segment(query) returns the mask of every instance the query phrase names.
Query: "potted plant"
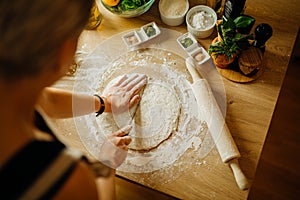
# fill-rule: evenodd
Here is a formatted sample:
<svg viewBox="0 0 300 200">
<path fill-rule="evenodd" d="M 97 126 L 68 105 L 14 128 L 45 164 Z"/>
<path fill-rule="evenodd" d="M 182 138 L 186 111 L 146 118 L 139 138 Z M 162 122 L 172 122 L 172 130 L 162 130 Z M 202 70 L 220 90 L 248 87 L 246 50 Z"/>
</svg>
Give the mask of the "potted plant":
<svg viewBox="0 0 300 200">
<path fill-rule="evenodd" d="M 252 34 L 244 34 L 237 32 L 237 29 L 236 22 L 229 18 L 226 20 L 223 19 L 223 21 L 217 25 L 218 37 L 214 39 L 208 50 L 208 52 L 211 56 L 216 66 L 220 68 L 225 68 L 234 61 L 236 57 L 237 57 L 241 50 L 249 48 L 250 44 L 248 40 L 253 38 Z M 244 20 L 248 20 L 248 18 L 239 18 L 239 23 Z"/>
</svg>

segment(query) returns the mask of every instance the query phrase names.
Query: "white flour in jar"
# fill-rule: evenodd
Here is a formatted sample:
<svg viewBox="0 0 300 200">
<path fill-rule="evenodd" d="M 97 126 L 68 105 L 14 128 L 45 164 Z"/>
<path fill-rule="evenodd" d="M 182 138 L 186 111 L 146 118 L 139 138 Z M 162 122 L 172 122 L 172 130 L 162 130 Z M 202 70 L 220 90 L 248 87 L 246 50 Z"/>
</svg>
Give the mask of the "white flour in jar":
<svg viewBox="0 0 300 200">
<path fill-rule="evenodd" d="M 194 28 L 199 29 L 206 29 L 212 26 L 214 21 L 212 15 L 205 12 L 205 11 L 201 11 L 196 13 L 191 17 L 191 24 Z"/>
<path fill-rule="evenodd" d="M 165 16 L 173 17 L 176 16 L 183 15 L 186 9 L 186 0 L 164 0 L 161 4 L 162 12 L 163 12 Z"/>
</svg>

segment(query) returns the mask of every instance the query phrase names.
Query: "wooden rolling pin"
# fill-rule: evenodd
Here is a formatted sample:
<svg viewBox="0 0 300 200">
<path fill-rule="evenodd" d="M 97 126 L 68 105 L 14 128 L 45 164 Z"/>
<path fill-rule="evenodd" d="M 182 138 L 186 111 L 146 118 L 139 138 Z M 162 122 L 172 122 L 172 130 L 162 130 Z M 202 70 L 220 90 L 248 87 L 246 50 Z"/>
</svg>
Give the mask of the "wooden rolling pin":
<svg viewBox="0 0 300 200">
<path fill-rule="evenodd" d="M 238 149 L 225 122 L 224 118 L 217 103 L 209 85 L 206 79 L 200 77 L 196 69 L 192 58 L 186 58 L 186 64 L 187 68 L 191 75 L 193 80 L 192 88 L 196 98 L 199 112 L 202 117 L 204 117 L 205 121 L 207 122 L 208 128 L 223 162 L 228 163 L 232 170 L 237 184 L 241 190 L 245 190 L 249 188 L 248 180 L 247 179 L 240 168 L 238 161 L 240 154 Z"/>
</svg>

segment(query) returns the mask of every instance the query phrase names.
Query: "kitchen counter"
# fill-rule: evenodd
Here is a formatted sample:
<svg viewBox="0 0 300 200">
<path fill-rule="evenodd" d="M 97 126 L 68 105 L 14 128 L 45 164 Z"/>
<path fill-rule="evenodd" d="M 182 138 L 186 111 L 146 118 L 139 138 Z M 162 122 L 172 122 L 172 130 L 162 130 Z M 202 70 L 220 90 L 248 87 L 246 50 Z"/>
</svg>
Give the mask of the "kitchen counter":
<svg viewBox="0 0 300 200">
<path fill-rule="evenodd" d="M 297 8 L 297 1 L 289 0 L 284 3 L 284 6 L 280 0 L 269 1 L 247 0 L 245 14 L 250 15 L 256 19 L 255 26 L 261 23 L 267 23 L 271 25 L 273 29 L 273 35 L 270 40 L 266 43 L 267 47 L 264 56 L 265 67 L 262 75 L 256 80 L 252 82 L 242 84 L 233 82 L 223 77 L 226 94 L 227 105 L 226 122 L 236 144 L 241 154 L 239 161 L 241 168 L 251 184 L 254 178 L 256 170 L 275 107 L 290 59 L 299 26 L 300 13 Z M 247 199 L 250 190 L 241 191 L 237 186 L 231 170 L 228 165 L 223 163 L 215 148 L 205 157 L 205 161 L 197 166 L 188 168 L 182 171 L 180 175 L 173 179 L 168 181 L 161 181 L 162 179 L 158 176 L 155 184 L 150 184 L 137 180 L 133 180 L 130 175 L 122 173 L 118 174 L 117 189 L 118 195 L 118 199 L 132 199 L 140 197 L 144 194 L 149 194 L 148 197 L 154 199 L 164 199 L 157 194 L 150 197 L 152 193 L 140 188 L 141 184 L 135 186 L 135 182 L 140 183 L 148 187 L 177 198 L 182 199 Z M 156 1 L 148 12 L 136 18 L 121 18 L 106 11 L 99 1 L 98 4 L 103 17 L 101 24 L 96 30 L 89 30 L 84 31 L 79 41 L 79 48 L 87 52 L 92 52 L 98 44 L 116 34 L 132 29 L 139 28 L 147 23 L 155 21 L 158 26 L 174 30 L 183 33 L 188 32 L 185 24 L 175 27 L 171 27 L 166 25 L 161 22 L 158 10 L 158 1 Z M 62 136 L 66 143 L 85 150 L 77 135 L 72 133 Z M 207 51 L 212 40 L 216 35 L 216 31 L 209 38 L 197 40 Z M 72 76 L 67 76 L 62 81 L 72 81 Z M 196 5 L 195 1 L 190 1 L 190 6 Z M 130 182 L 122 180 L 127 178 Z M 125 192 L 123 188 L 128 188 Z M 72 87 L 66 89 L 72 90 Z M 57 84 L 59 87 L 60 81 Z"/>
</svg>

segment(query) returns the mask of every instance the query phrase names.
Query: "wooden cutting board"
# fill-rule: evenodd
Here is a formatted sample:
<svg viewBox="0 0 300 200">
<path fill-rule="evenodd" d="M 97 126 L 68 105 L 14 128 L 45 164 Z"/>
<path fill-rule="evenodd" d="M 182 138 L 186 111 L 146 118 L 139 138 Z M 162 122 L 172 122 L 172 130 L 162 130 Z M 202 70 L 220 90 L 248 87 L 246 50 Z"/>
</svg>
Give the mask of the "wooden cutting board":
<svg viewBox="0 0 300 200">
<path fill-rule="evenodd" d="M 252 76 L 246 76 L 239 72 L 231 69 L 222 69 L 217 67 L 218 70 L 221 75 L 226 78 L 234 82 L 242 83 L 246 83 L 251 82 L 259 78 L 263 73 L 263 64 L 262 66 L 256 74 Z"/>
</svg>

